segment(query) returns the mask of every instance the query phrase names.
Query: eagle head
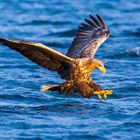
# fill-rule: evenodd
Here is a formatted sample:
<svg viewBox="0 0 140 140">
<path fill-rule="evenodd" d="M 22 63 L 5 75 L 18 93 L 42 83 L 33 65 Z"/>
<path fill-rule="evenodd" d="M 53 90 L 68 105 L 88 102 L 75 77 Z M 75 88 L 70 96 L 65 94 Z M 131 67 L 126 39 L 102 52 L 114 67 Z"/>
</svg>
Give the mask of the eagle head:
<svg viewBox="0 0 140 140">
<path fill-rule="evenodd" d="M 95 59 L 94 58 L 94 62 L 95 68 L 99 69 L 104 75 L 106 73 L 106 69 L 103 62 L 101 60 Z"/>
</svg>

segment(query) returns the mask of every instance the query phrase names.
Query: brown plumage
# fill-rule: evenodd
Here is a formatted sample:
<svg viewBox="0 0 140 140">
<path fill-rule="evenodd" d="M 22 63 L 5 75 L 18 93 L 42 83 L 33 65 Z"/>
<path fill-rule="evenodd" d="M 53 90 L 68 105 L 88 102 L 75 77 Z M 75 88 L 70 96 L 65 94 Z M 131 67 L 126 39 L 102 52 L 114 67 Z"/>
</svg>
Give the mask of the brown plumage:
<svg viewBox="0 0 140 140">
<path fill-rule="evenodd" d="M 49 90 L 57 90 L 60 92 L 65 92 L 70 95 L 76 92 L 77 92 L 88 98 L 94 95 L 98 95 L 100 99 L 102 94 L 105 95 L 110 93 L 111 92 L 103 91 L 100 86 L 93 82 L 90 76 L 90 75 L 95 68 L 96 68 L 100 69 L 104 74 L 106 71 L 103 62 L 99 60 L 92 58 L 96 52 L 100 45 L 102 43 L 107 39 L 110 33 L 101 17 L 97 14 L 97 19 L 91 15 L 89 16 L 91 20 L 87 19 L 84 20 L 88 23 L 81 23 L 81 25 L 78 30 L 75 38 L 72 43 L 72 44 L 67 53 L 67 55 L 63 55 L 63 54 L 52 49 L 40 43 L 26 42 L 25 41 L 9 40 L 4 38 L 0 38 L 0 42 L 4 45 L 9 47 L 11 49 L 15 50 L 37 64 L 51 71 L 57 71 L 58 73 L 61 77 L 62 78 L 66 80 L 67 81 L 59 85 L 53 86 L 45 86 L 47 85 L 42 86 L 42 90 L 44 91 Z"/>
</svg>

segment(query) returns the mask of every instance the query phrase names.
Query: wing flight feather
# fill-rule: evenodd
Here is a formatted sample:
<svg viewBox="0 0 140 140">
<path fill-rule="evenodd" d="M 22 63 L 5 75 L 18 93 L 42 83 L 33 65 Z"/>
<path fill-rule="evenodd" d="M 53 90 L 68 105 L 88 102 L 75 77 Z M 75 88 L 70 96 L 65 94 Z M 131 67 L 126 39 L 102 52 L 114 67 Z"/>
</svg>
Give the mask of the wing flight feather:
<svg viewBox="0 0 140 140">
<path fill-rule="evenodd" d="M 101 44 L 106 40 L 108 36 L 106 35 L 106 31 L 108 31 L 106 26 L 104 22 L 100 16 L 98 14 L 96 18 L 91 15 L 89 15 L 90 19 L 85 19 L 86 23 L 81 23 L 81 24 L 78 29 L 77 32 L 76 36 L 72 42 L 72 44 L 69 49 L 67 53 L 67 56 L 74 58 L 85 58 L 94 56 L 94 55 L 98 49 L 100 45 Z"/>
<path fill-rule="evenodd" d="M 64 65 L 62 64 L 70 64 L 72 61 L 72 59 L 52 49 L 40 43 L 29 42 L 13 40 L 9 40 L 4 38 L 0 38 L 0 42 L 4 45 L 8 46 L 9 48 L 14 50 L 18 52 L 32 61 L 45 68 L 52 71 L 56 71 L 59 70 L 60 67 Z"/>
</svg>

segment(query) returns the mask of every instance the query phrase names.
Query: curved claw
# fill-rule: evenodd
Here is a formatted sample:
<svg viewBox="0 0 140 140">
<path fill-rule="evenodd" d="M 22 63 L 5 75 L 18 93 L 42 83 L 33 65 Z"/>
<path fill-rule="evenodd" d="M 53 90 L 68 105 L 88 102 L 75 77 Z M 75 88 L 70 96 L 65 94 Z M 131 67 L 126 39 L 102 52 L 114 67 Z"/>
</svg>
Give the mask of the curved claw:
<svg viewBox="0 0 140 140">
<path fill-rule="evenodd" d="M 102 96 L 101 95 L 97 95 L 100 100 L 101 100 Z"/>
<path fill-rule="evenodd" d="M 104 99 L 107 99 L 107 94 L 102 95 L 104 96 Z"/>
<path fill-rule="evenodd" d="M 96 94 L 101 101 L 102 96 L 103 94 L 104 99 L 107 99 L 107 95 L 111 95 L 113 91 L 111 90 L 100 90 L 102 91 L 98 91 L 94 92 L 95 96 Z"/>
</svg>

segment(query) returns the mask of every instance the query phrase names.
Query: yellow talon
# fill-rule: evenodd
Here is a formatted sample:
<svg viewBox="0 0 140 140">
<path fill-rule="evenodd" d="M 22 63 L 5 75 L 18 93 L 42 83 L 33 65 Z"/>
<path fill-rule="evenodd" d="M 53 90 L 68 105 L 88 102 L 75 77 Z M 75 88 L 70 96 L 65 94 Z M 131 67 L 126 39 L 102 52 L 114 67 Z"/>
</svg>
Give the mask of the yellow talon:
<svg viewBox="0 0 140 140">
<path fill-rule="evenodd" d="M 105 93 L 104 95 L 104 99 L 107 99 L 107 95 Z"/>
<path fill-rule="evenodd" d="M 100 95 L 98 95 L 98 97 L 101 101 L 102 96 Z"/>
<path fill-rule="evenodd" d="M 111 90 L 100 90 L 102 91 L 97 91 L 93 93 L 98 96 L 99 99 L 103 98 L 102 97 L 103 94 L 105 100 L 106 98 L 107 100 L 107 95 L 111 95 L 113 91 Z"/>
</svg>

